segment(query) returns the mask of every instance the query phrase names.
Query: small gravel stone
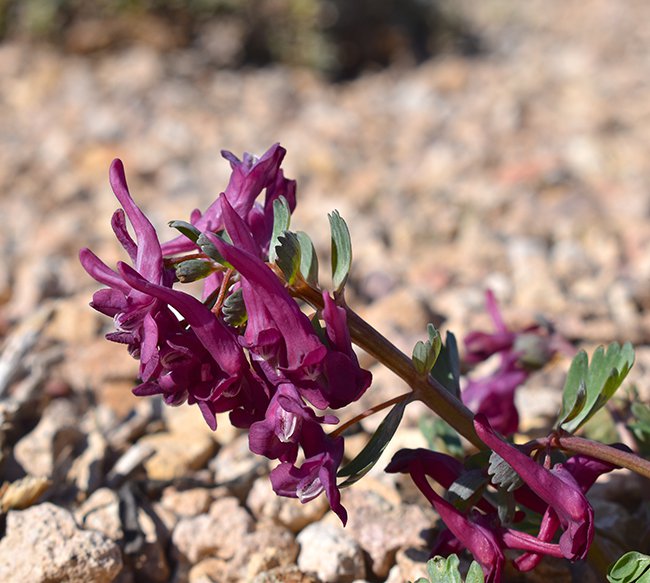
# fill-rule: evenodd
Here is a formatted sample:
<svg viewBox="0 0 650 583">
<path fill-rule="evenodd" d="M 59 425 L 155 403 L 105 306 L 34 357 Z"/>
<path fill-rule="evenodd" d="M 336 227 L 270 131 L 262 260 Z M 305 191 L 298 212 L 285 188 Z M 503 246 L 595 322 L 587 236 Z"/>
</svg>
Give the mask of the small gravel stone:
<svg viewBox="0 0 650 583">
<path fill-rule="evenodd" d="M 205 466 L 212 455 L 216 447 L 214 440 L 209 435 L 196 433 L 170 433 L 165 432 L 145 436 L 139 440 L 143 446 L 150 445 L 155 449 L 155 454 L 144 463 L 148 477 L 153 480 L 170 480 L 186 476 L 190 471 L 199 469 Z"/>
<path fill-rule="evenodd" d="M 123 565 L 119 547 L 107 537 L 97 531 L 83 531 L 76 525 L 71 513 L 48 502 L 23 511 L 12 511 L 8 514 L 6 535 L 0 542 L 0 581 L 23 581 L 33 583 L 48 583 L 55 581 L 110 583 L 118 575 Z"/>
<path fill-rule="evenodd" d="M 178 490 L 174 487 L 169 487 L 164 490 L 160 503 L 163 507 L 182 517 L 192 517 L 206 512 L 209 508 L 213 498 L 208 490 L 201 488 L 194 488 L 186 490 Z"/>
<path fill-rule="evenodd" d="M 364 578 L 366 574 L 365 561 L 361 548 L 358 544 L 342 527 L 322 522 L 318 522 L 308 526 L 298 535 L 297 539 L 300 546 L 300 553 L 298 559 L 298 567 L 305 572 L 315 572 L 324 583 L 350 583 L 355 580 Z"/>
<path fill-rule="evenodd" d="M 211 506 L 209 514 L 188 518 L 181 519 L 176 526 L 172 535 L 174 550 L 180 560 L 192 564 L 203 558 L 211 556 L 226 559 L 232 558 L 241 546 L 245 535 L 253 530 L 253 520 L 246 510 L 240 506 L 238 500 L 232 497 L 217 499 Z"/>
<path fill-rule="evenodd" d="M 303 505 L 298 499 L 278 496 L 273 490 L 269 478 L 266 476 L 258 478 L 254 483 L 247 498 L 247 506 L 257 519 L 267 518 L 275 521 L 285 526 L 294 533 L 298 533 L 306 526 L 321 519 L 329 507 L 325 496 L 320 496 Z"/>
</svg>

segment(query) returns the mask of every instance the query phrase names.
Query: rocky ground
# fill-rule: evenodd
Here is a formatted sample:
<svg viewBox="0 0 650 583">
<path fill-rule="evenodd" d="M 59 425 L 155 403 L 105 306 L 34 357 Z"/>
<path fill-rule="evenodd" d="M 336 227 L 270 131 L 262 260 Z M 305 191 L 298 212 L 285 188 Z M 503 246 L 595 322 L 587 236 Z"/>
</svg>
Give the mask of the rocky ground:
<svg viewBox="0 0 650 583">
<path fill-rule="evenodd" d="M 211 68 L 203 48 L 161 53 L 144 45 L 90 56 L 63 55 L 50 48 L 11 43 L 0 46 L 0 320 L 0 425 L 2 497 L 4 536 L 0 542 L 1 581 L 299 582 L 403 581 L 421 574 L 436 517 L 405 485 L 377 472 L 343 493 L 351 523 L 342 531 L 321 498 L 307 505 L 274 496 L 265 475 L 270 465 L 248 454 L 246 438 L 224 423 L 212 434 L 193 408 L 168 409 L 130 395 L 137 367 L 122 348 L 101 338 L 111 324 L 86 306 L 94 287 L 77 262 L 77 249 L 87 245 L 110 264 L 122 257 L 109 225 L 116 202 L 106 182 L 111 158 L 123 158 L 133 195 L 165 236 L 167 220 L 186 219 L 193 207 L 205 208 L 226 185 L 229 169 L 219 150 L 261 152 L 278 140 L 287 148 L 286 174 L 299 180 L 299 202 L 293 225 L 311 234 L 324 258 L 329 246 L 326 213 L 336 207 L 351 227 L 355 258 L 349 303 L 400 347 L 409 350 L 431 320 L 461 337 L 470 329 L 490 326 L 483 309 L 483 289 L 495 289 L 509 323 L 522 326 L 542 312 L 568 340 L 589 349 L 602 342 L 632 340 L 638 349 L 632 376 L 643 398 L 650 399 L 650 178 L 648 156 L 650 145 L 650 6 L 647 2 L 492 0 L 472 4 L 470 15 L 485 44 L 485 53 L 471 59 L 445 55 L 415 68 L 391 68 L 332 86 L 308 71 L 276 68 L 232 72 Z M 534 431 L 557 411 L 566 360 L 532 378 L 520 394 L 524 431 Z M 602 528 L 630 533 L 644 490 L 626 476 L 603 485 L 594 504 L 604 508 Z M 403 391 L 400 381 L 365 358 L 377 380 L 360 409 Z M 587 581 L 586 571 L 550 562 L 525 581 Z M 387 456 L 400 446 L 424 445 L 416 423 L 423 410 L 412 407 Z M 362 447 L 366 432 L 347 440 L 350 454 Z M 364 432 L 373 431 L 379 421 L 372 417 L 363 422 Z"/>
</svg>

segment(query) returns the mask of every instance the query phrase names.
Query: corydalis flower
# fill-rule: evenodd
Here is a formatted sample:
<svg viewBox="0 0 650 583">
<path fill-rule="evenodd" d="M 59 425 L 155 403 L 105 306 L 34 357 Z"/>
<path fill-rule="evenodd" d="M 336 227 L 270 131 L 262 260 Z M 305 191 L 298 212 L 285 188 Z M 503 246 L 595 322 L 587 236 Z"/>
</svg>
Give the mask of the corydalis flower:
<svg viewBox="0 0 650 583">
<path fill-rule="evenodd" d="M 111 269 L 88 249 L 81 249 L 80 260 L 84 268 L 94 279 L 109 287 L 98 291 L 93 295 L 92 307 L 104 314 L 113 317 L 117 330 L 107 335 L 108 340 L 127 344 L 132 355 L 141 360 L 141 376 L 148 378 L 157 365 L 156 347 L 160 336 L 164 336 L 164 330 L 160 330 L 156 314 L 167 309 L 153 297 L 133 287 L 118 273 Z M 158 285 L 171 285 L 171 278 L 164 272 L 161 248 L 154 227 L 134 202 L 129 192 L 122 162 L 116 159 L 110 166 L 109 179 L 114 193 L 124 210 L 118 209 L 113 215 L 112 226 L 116 236 L 128 254 L 141 278 Z M 132 239 L 126 228 L 126 217 L 134 228 L 137 242 Z"/>
<path fill-rule="evenodd" d="M 340 500 L 340 494 L 336 482 L 336 476 L 337 470 L 343 458 L 344 444 L 342 437 L 330 438 L 318 424 L 311 423 L 303 426 L 301 441 L 305 457 L 303 463 L 298 467 L 288 462 L 282 463 L 271 471 L 270 477 L 273 488 L 276 493 L 283 496 L 298 498 L 302 503 L 306 503 L 325 492 L 331 508 L 339 517 L 345 526 L 347 519 L 347 513 Z"/>
<path fill-rule="evenodd" d="M 247 152 L 240 161 L 232 152 L 222 151 L 222 156 L 230 162 L 232 172 L 228 185 L 222 194 L 247 224 L 253 233 L 256 245 L 261 253 L 267 253 L 273 224 L 273 201 L 281 196 L 286 199 L 291 211 L 295 210 L 296 200 L 296 184 L 294 180 L 286 179 L 280 166 L 287 151 L 276 143 L 258 159 Z M 197 209 L 191 214 L 190 222 L 201 232 L 217 232 L 223 228 L 222 206 L 218 197 L 206 210 L 203 214 Z M 194 244 L 182 235 L 162 245 L 162 250 L 166 256 L 193 250 Z M 266 188 L 266 196 L 263 204 L 256 203 L 256 199 Z"/>
<path fill-rule="evenodd" d="M 486 583 L 498 583 L 501 579 L 505 559 L 500 540 L 496 532 L 486 525 L 486 521 L 477 515 L 473 519 L 462 513 L 436 492 L 431 486 L 427 477 L 431 477 L 442 485 L 448 488 L 462 473 L 463 467 L 460 462 L 446 455 L 421 449 L 416 450 L 402 450 L 397 452 L 385 470 L 389 473 L 409 473 L 415 484 L 435 509 L 459 545 L 454 545 L 450 537 L 444 537 L 436 546 L 439 552 L 443 542 L 448 546 L 467 548 L 483 569 Z M 488 511 L 495 512 L 488 504 Z"/>
<path fill-rule="evenodd" d="M 296 462 L 299 446 L 303 444 L 303 428 L 311 424 L 318 424 L 322 423 L 333 424 L 338 423 L 338 418 L 332 415 L 318 416 L 304 403 L 295 387 L 289 383 L 282 383 L 277 388 L 266 411 L 265 419 L 257 422 L 251 426 L 249 434 L 249 442 L 251 451 L 269 458 L 292 463 Z"/>
<path fill-rule="evenodd" d="M 310 321 L 269 267 L 255 254 L 252 236 L 246 225 L 226 199 L 222 196 L 224 223 L 234 245 L 229 245 L 215 237 L 210 238 L 221 254 L 240 273 L 242 293 L 248 316 L 248 321 L 243 340 L 271 383 L 277 384 L 286 380 L 294 384 L 302 396 L 319 409 L 343 407 L 359 398 L 371 383 L 371 374 L 361 368 L 352 349 L 344 309 L 337 307 L 328 294 L 323 294 L 325 306 L 323 313 L 329 345 L 325 346 L 314 330 Z"/>
<path fill-rule="evenodd" d="M 146 280 L 126 264 L 120 263 L 119 270 L 125 280 L 135 289 L 173 307 L 184 317 L 186 323 L 191 328 L 189 344 L 177 339 L 170 339 L 167 344 L 176 351 L 172 354 L 177 358 L 168 357 L 167 362 L 175 366 L 168 367 L 164 375 L 153 384 L 159 386 L 162 393 L 169 393 L 171 386 L 177 386 L 177 382 L 170 384 L 165 392 L 165 384 L 174 380 L 171 372 L 176 371 L 176 377 L 183 380 L 194 379 L 194 384 L 187 389 L 193 400 L 198 403 L 205 418 L 211 428 L 216 429 L 216 412 L 230 410 L 229 406 L 225 406 L 222 397 L 236 397 L 242 391 L 250 393 L 257 397 L 257 406 L 253 408 L 260 412 L 267 406 L 268 398 L 258 380 L 253 377 L 243 350 L 232 331 L 205 306 L 195 298 L 183 292 L 160 286 Z M 204 350 L 200 357 L 191 354 L 194 336 Z M 255 404 L 256 398 L 251 403 L 249 398 L 249 405 Z"/>
<path fill-rule="evenodd" d="M 461 394 L 462 401 L 475 413 L 485 415 L 495 429 L 506 435 L 514 433 L 519 427 L 519 415 L 515 405 L 515 390 L 528 379 L 532 371 L 543 367 L 560 349 L 570 354 L 573 349 L 547 326 L 535 325 L 521 331 L 515 331 L 508 328 L 503 320 L 493 293 L 489 289 L 486 293 L 486 306 L 496 329 L 494 333 L 475 331 L 468 334 L 465 339 L 466 353 L 465 359 L 471 363 L 481 362 L 496 354 L 500 354 L 500 363 L 494 372 L 485 377 L 470 379 Z"/>
<path fill-rule="evenodd" d="M 527 455 L 514 446 L 504 441 L 490 426 L 485 416 L 476 415 L 474 425 L 479 438 L 510 465 L 519 475 L 530 489 L 549 506 L 550 510 L 556 515 L 563 532 L 559 540 L 559 546 L 562 556 L 570 560 L 584 559 L 592 542 L 594 533 L 593 510 L 572 473 L 562 466 L 549 470 L 539 465 Z"/>
</svg>

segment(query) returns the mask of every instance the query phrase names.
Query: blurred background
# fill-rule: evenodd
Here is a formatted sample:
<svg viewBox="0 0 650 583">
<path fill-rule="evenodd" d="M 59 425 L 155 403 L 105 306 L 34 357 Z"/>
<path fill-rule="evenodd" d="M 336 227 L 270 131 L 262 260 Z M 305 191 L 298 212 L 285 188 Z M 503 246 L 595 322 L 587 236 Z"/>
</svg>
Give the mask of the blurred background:
<svg viewBox="0 0 650 583">
<path fill-rule="evenodd" d="M 66 401 L 74 420 L 106 408 L 94 426 L 116 427 L 141 404 L 129 394 L 138 367 L 121 347 L 102 340 L 112 323 L 87 308 L 94 285 L 78 264 L 77 251 L 86 245 L 111 264 L 123 257 L 109 225 L 116 204 L 106 176 L 112 158 L 124 160 L 131 193 L 167 240 L 169 219 L 187 219 L 192 208 L 206 208 L 226 186 L 230 169 L 219 150 L 261 154 L 275 141 L 286 147 L 285 174 L 298 180 L 298 205 L 292 225 L 311 234 L 325 266 L 330 245 L 326 213 L 337 207 L 350 226 L 355 257 L 348 302 L 407 352 L 431 321 L 462 336 L 472 328 L 490 329 L 484 310 L 484 288 L 494 289 L 509 324 L 524 325 L 543 313 L 567 339 L 589 349 L 599 343 L 630 340 L 637 345 L 637 363 L 631 374 L 644 398 L 649 398 L 650 336 L 650 4 L 644 1 L 572 0 L 357 0 L 0 0 L 0 347 L 0 394 L 26 393 L 18 412 L 0 411 L 3 480 L 52 471 L 53 459 L 62 455 L 59 482 L 72 499 L 86 498 L 104 478 L 100 471 L 92 488 L 67 472 L 86 447 L 88 430 L 54 452 L 51 434 L 44 447 L 49 467 L 31 467 L 32 454 L 16 453 L 16 444 L 30 437 L 52 403 Z M 557 410 L 566 362 L 559 362 L 522 391 L 524 431 Z M 119 453 L 138 440 L 137 432 L 119 446 L 111 445 L 95 465 L 107 471 Z M 398 382 L 373 366 L 380 395 L 403 390 Z M 148 409 L 159 430 L 171 431 L 172 424 Z M 17 360 L 6 347 L 28 346 Z M 214 442 L 204 462 L 221 446 Z"/>
</svg>

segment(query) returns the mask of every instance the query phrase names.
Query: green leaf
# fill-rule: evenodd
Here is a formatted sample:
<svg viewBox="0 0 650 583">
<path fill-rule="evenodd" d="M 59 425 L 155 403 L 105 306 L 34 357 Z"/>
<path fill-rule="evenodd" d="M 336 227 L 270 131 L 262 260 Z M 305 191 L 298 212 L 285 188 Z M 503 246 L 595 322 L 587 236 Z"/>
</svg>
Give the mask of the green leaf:
<svg viewBox="0 0 650 583">
<path fill-rule="evenodd" d="M 228 296 L 224 302 L 221 312 L 226 323 L 234 327 L 241 327 L 247 322 L 247 313 L 245 304 L 243 298 L 241 287 Z"/>
<path fill-rule="evenodd" d="M 497 493 L 497 510 L 499 519 L 502 525 L 507 526 L 512 524 L 516 509 L 516 505 L 513 492 L 510 492 L 502 488 L 498 488 Z"/>
<path fill-rule="evenodd" d="M 479 564 L 474 560 L 471 564 L 466 577 L 465 583 L 484 583 L 484 575 L 482 569 Z"/>
<path fill-rule="evenodd" d="M 436 451 L 442 450 L 455 457 L 462 458 L 464 454 L 464 450 L 459 436 L 455 429 L 441 418 L 423 415 L 419 420 L 418 424 L 420 430 L 427 441 L 429 448 Z"/>
<path fill-rule="evenodd" d="M 335 291 L 340 292 L 344 287 L 348 277 L 351 268 L 352 254 L 351 242 L 349 230 L 345 222 L 340 216 L 338 211 L 334 210 L 328 217 L 330 223 L 331 237 L 331 250 L 332 280 Z"/>
<path fill-rule="evenodd" d="M 634 351 L 630 343 L 626 343 L 622 348 L 616 341 L 608 346 L 607 351 L 601 346 L 596 349 L 588 365 L 586 353 L 580 352 L 575 358 L 571 365 L 564 388 L 562 408 L 559 417 L 558 425 L 567 431 L 574 432 L 592 417 L 613 395 L 620 386 L 634 363 Z M 581 387 L 584 387 L 585 397 L 581 398 Z M 584 404 L 579 405 L 582 399 Z"/>
<path fill-rule="evenodd" d="M 299 231 L 296 233 L 300 246 L 300 254 L 301 258 L 300 263 L 300 271 L 305 281 L 314 286 L 318 286 L 318 268 L 319 270 L 318 260 L 314 246 L 309 236 L 305 232 Z"/>
<path fill-rule="evenodd" d="M 427 562 L 427 570 L 429 577 L 431 583 L 462 583 L 461 575 L 459 569 L 459 559 L 455 554 L 451 554 L 446 559 L 440 556 L 436 556 Z"/>
<path fill-rule="evenodd" d="M 483 492 L 489 481 L 484 475 L 481 469 L 464 470 L 450 486 L 447 491 L 446 496 L 447 500 L 457 508 L 462 511 L 474 505 L 482 495 Z"/>
<path fill-rule="evenodd" d="M 363 477 L 376 463 L 395 433 L 401 421 L 405 408 L 413 399 L 410 395 L 395 405 L 381 423 L 375 432 L 361 452 L 338 472 L 337 477 L 348 477 L 348 479 L 338 487 L 349 486 Z"/>
<path fill-rule="evenodd" d="M 206 235 L 200 234 L 197 239 L 196 243 L 200 248 L 203 253 L 215 261 L 229 268 L 232 268 L 232 265 L 227 262 L 221 255 L 214 244 L 210 241 Z M 221 238 L 225 241 L 227 239 L 223 236 L 220 237 L 218 234 L 214 235 Z"/>
<path fill-rule="evenodd" d="M 447 332 L 444 346 L 441 346 L 440 352 L 431 371 L 431 376 L 435 379 L 454 396 L 460 399 L 460 361 L 456 339 L 453 333 Z"/>
<path fill-rule="evenodd" d="M 609 569 L 607 578 L 610 583 L 650 583 L 650 556 L 635 551 L 631 551 L 620 557 Z"/>
<path fill-rule="evenodd" d="M 557 424 L 558 426 L 567 421 L 574 419 L 582 409 L 586 400 L 586 388 L 585 381 L 588 369 L 588 357 L 585 351 L 581 350 L 573 359 L 566 377 L 563 395 L 562 405 Z M 579 395 L 580 391 L 584 392 L 584 397 Z"/>
<path fill-rule="evenodd" d="M 442 346 L 442 342 L 439 333 L 432 324 L 428 324 L 428 332 L 429 338 L 426 342 L 418 341 L 414 347 L 412 355 L 412 361 L 418 373 L 425 376 L 429 374 L 435 363 L 440 353 Z"/>
<path fill-rule="evenodd" d="M 523 485 L 523 480 L 515 470 L 500 456 L 496 452 L 492 452 L 489 459 L 488 473 L 492 478 L 492 482 L 496 485 L 502 488 L 508 492 L 511 492 Z"/>
<path fill-rule="evenodd" d="M 176 265 L 175 270 L 176 276 L 179 282 L 186 283 L 197 281 L 206 277 L 215 271 L 214 265 L 211 261 L 202 259 L 191 259 L 182 262 Z"/>
<path fill-rule="evenodd" d="M 414 583 L 462 583 L 461 573 L 459 567 L 460 562 L 457 555 L 453 554 L 445 558 L 441 556 L 436 556 L 429 560 L 426 565 L 428 578 L 419 578 Z M 479 564 L 475 560 L 471 564 L 466 577 L 465 583 L 484 583 L 484 578 L 482 570 Z"/>
<path fill-rule="evenodd" d="M 300 243 L 296 234 L 289 231 L 287 231 L 278 237 L 278 244 L 275 249 L 276 253 L 276 263 L 283 273 L 287 283 L 291 285 L 295 282 L 300 269 L 301 255 Z"/>
<path fill-rule="evenodd" d="M 192 241 L 192 242 L 196 243 L 201 233 L 198 229 L 191 224 L 185 221 L 178 220 L 174 220 L 169 222 L 167 225 L 178 230 L 182 234 Z"/>
<path fill-rule="evenodd" d="M 275 262 L 277 257 L 276 248 L 279 242 L 279 238 L 283 233 L 289 229 L 290 223 L 291 213 L 286 197 L 280 196 L 273 201 L 273 211 L 274 219 L 272 233 L 269 248 L 269 260 L 271 263 Z"/>
<path fill-rule="evenodd" d="M 650 454 L 650 406 L 635 401 L 631 406 L 631 411 L 633 418 L 628 425 L 634 436 L 639 443 L 641 455 L 645 455 L 647 451 Z"/>
</svg>

